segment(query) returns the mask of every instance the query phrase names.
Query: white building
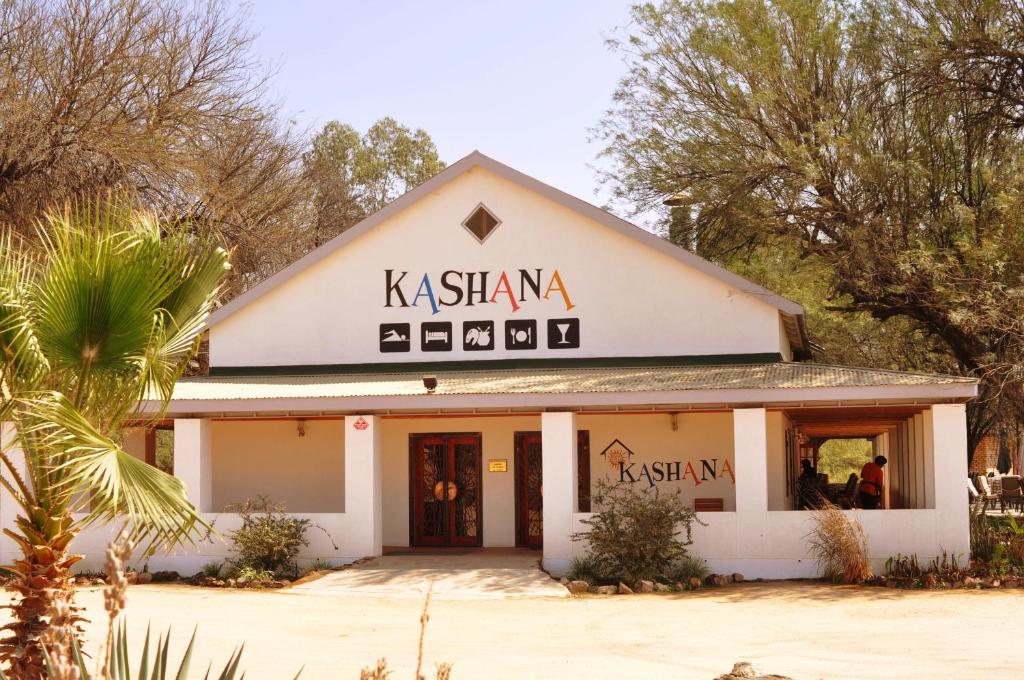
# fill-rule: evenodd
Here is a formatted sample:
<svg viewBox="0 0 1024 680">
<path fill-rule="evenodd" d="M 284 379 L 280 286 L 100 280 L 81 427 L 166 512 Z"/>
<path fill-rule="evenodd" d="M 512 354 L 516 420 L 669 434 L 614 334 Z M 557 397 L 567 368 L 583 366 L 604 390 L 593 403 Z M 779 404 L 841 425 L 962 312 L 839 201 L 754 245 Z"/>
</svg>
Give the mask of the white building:
<svg viewBox="0 0 1024 680">
<path fill-rule="evenodd" d="M 867 437 L 886 456 L 886 510 L 860 512 L 874 561 L 902 552 L 926 560 L 942 551 L 968 553 L 965 403 L 977 393 L 972 379 L 809 364 L 802 307 L 611 215 L 475 152 L 338 237 L 223 307 L 210 318 L 210 377 L 181 380 L 170 406 L 167 428 L 173 426 L 174 471 L 185 483 L 192 500 L 222 534 L 239 522 L 225 507 L 264 494 L 326 529 L 310 531 L 308 557 L 344 562 L 406 546 L 540 547 L 546 569 L 559 575 L 585 546 L 570 539 L 588 513 L 591 487 L 601 477 L 681 493 L 703 511 L 692 549 L 718 571 L 765 577 L 812 576 L 816 567 L 807 557 L 808 512 L 795 511 L 795 481 L 806 443 L 830 437 Z M 190 573 L 230 552 L 223 540 L 215 538 L 179 555 L 154 557 L 149 566 Z M 91 529 L 76 545 L 98 560 L 108 532 Z M 130 437 L 139 456 L 153 455 L 153 438 L 140 431 Z"/>
</svg>

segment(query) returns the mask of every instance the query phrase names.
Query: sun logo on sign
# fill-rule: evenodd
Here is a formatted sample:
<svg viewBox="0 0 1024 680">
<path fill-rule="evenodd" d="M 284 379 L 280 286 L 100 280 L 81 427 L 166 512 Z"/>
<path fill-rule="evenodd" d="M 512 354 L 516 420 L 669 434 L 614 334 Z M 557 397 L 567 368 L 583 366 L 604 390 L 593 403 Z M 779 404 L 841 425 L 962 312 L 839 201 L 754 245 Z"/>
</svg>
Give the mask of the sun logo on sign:
<svg viewBox="0 0 1024 680">
<path fill-rule="evenodd" d="M 627 462 L 634 454 L 626 445 L 616 438 L 602 451 L 600 455 L 605 457 L 609 467 L 614 469 Z"/>
</svg>

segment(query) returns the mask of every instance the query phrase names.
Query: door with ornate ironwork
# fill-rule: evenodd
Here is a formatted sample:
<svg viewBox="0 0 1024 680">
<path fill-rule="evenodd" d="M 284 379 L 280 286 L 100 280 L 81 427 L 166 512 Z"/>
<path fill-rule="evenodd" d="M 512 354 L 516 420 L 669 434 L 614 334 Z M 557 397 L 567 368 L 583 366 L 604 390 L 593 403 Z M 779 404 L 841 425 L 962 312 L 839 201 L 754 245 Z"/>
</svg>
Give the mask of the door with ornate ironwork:
<svg viewBox="0 0 1024 680">
<path fill-rule="evenodd" d="M 516 545 L 526 547 L 543 547 L 543 499 L 542 476 L 542 450 L 540 433 L 532 432 L 516 433 L 515 450 L 516 525 Z"/>
<path fill-rule="evenodd" d="M 542 440 L 540 432 L 518 432 L 515 436 L 515 462 L 516 545 L 524 547 L 543 547 L 543 487 L 542 464 Z M 580 429 L 577 433 L 577 491 L 578 499 L 577 512 L 590 512 L 590 458 L 589 431 Z"/>
<path fill-rule="evenodd" d="M 411 438 L 410 464 L 411 500 L 411 544 L 417 546 L 477 546 L 482 545 L 481 450 L 479 434 L 469 435 L 416 435 Z"/>
</svg>

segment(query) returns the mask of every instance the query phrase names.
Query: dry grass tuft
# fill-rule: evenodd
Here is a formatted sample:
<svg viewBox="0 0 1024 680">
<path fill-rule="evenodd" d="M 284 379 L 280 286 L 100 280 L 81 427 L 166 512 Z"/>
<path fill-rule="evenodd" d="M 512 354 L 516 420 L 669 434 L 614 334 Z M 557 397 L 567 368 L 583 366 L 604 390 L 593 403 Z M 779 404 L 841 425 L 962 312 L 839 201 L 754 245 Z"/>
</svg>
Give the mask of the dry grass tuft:
<svg viewBox="0 0 1024 680">
<path fill-rule="evenodd" d="M 812 512 L 814 527 L 808 536 L 811 554 L 815 559 L 822 577 L 838 583 L 851 583 L 860 582 L 872 576 L 871 566 L 868 557 L 866 536 L 862 526 L 858 520 L 848 517 L 840 507 L 826 501 L 820 508 Z"/>
</svg>

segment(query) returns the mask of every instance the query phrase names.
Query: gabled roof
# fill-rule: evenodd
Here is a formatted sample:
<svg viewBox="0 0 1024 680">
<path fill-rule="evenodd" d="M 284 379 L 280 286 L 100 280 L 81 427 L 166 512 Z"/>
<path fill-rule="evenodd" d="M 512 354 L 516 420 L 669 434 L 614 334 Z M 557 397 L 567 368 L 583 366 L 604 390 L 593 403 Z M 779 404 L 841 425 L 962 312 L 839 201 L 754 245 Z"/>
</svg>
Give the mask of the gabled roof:
<svg viewBox="0 0 1024 680">
<path fill-rule="evenodd" d="M 333 253 L 424 197 L 429 195 L 473 168 L 480 167 L 528 190 L 537 193 L 610 229 L 640 242 L 736 289 L 756 297 L 777 308 L 783 314 L 784 324 L 795 352 L 807 351 L 808 345 L 803 322 L 804 311 L 802 306 L 610 213 L 520 172 L 477 151 L 468 155 L 334 238 L 229 302 L 212 314 L 208 320 L 209 327 L 219 323 L 280 285 Z"/>
</svg>

